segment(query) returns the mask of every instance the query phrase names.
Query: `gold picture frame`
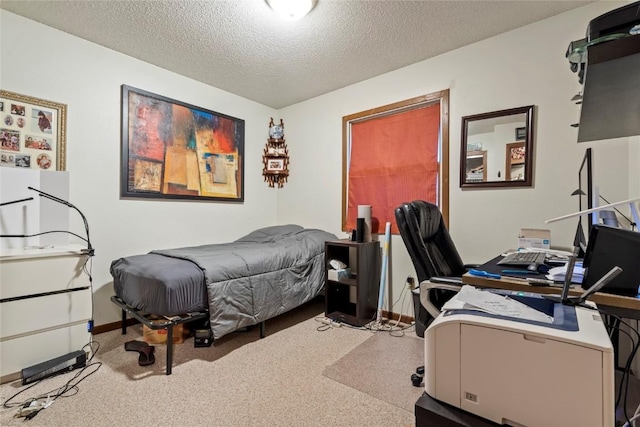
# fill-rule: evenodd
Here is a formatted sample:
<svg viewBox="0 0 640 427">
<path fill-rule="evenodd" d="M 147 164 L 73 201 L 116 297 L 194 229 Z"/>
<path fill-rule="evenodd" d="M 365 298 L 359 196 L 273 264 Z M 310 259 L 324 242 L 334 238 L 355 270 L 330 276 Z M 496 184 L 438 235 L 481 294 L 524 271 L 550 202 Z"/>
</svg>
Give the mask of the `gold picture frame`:
<svg viewBox="0 0 640 427">
<path fill-rule="evenodd" d="M 0 90 L 0 138 L 1 150 L 0 166 L 26 168 L 38 170 L 51 170 L 62 171 L 66 170 L 66 125 L 67 105 L 60 103 L 3 90 Z"/>
</svg>

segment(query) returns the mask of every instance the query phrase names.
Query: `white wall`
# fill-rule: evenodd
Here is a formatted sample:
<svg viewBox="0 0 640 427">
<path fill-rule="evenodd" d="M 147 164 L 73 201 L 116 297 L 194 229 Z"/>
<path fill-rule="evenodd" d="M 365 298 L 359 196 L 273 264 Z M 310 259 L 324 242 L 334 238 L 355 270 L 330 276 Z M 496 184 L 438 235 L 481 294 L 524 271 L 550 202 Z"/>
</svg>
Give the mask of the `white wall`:
<svg viewBox="0 0 640 427">
<path fill-rule="evenodd" d="M 68 104 L 67 169 L 70 173 L 70 200 L 87 215 L 96 252 L 93 264 L 95 321 L 99 325 L 119 320 L 119 312 L 109 299 L 113 292 L 109 266 L 113 259 L 154 249 L 228 241 L 262 225 L 293 223 L 325 229 L 344 237 L 341 228 L 342 154 L 341 128 L 342 116 L 448 88 L 450 92 L 450 231 L 465 262 L 482 262 L 515 245 L 519 228 L 551 228 L 554 245 L 569 246 L 576 226 L 573 222 L 544 225 L 544 220 L 577 210 L 578 201 L 568 195 L 576 188 L 578 165 L 587 146 L 595 148 L 596 178 L 604 196 L 617 200 L 640 194 L 640 138 L 577 144 L 577 130 L 568 126 L 578 121 L 579 109 L 569 100 L 581 88 L 564 55 L 569 42 L 584 37 L 587 23 L 595 17 L 624 3 L 607 1 L 596 3 L 289 107 L 277 111 L 104 48 L 5 11 L 0 11 L 0 37 L 1 49 L 0 88 Z M 130 200 L 119 199 L 120 151 L 120 84 L 126 84 L 246 120 L 245 204 Z M 459 190 L 460 120 L 461 116 L 534 104 L 537 108 L 534 188 L 522 189 Z M 291 159 L 289 180 L 282 189 L 269 189 L 263 181 L 261 157 L 270 117 L 285 119 L 285 135 Z M 390 247 L 391 299 L 396 300 L 407 276 L 416 274 L 399 236 L 394 236 Z M 82 223 L 71 213 L 72 230 L 82 231 Z M 410 304 L 393 310 L 413 314 Z"/>
<path fill-rule="evenodd" d="M 550 228 L 552 235 L 552 245 L 566 247 L 572 244 L 576 221 L 566 221 L 545 225 L 544 220 L 577 211 L 579 201 L 569 194 L 578 187 L 578 166 L 587 147 L 593 147 L 596 167 L 595 180 L 610 200 L 623 200 L 639 193 L 640 171 L 639 144 L 630 142 L 633 138 L 577 144 L 577 129 L 569 127 L 579 119 L 579 107 L 569 100 L 581 89 L 577 75 L 571 72 L 565 54 L 569 42 L 584 37 L 588 21 L 625 3 L 605 1 L 593 4 L 474 44 L 281 110 L 291 155 L 290 183 L 278 192 L 278 220 L 282 223 L 304 221 L 336 233 L 341 233 L 342 146 L 341 117 L 354 113 L 448 88 L 450 92 L 450 231 L 463 260 L 468 263 L 481 263 L 516 245 L 519 228 Z M 516 189 L 460 190 L 459 183 L 460 129 L 462 116 L 518 107 L 536 105 L 534 188 Z M 407 275 L 416 275 L 400 237 L 393 236 L 391 244 L 392 257 L 390 263 L 391 301 L 397 300 Z"/>
<path fill-rule="evenodd" d="M 70 201 L 84 212 L 89 222 L 92 244 L 97 249 L 93 262 L 95 324 L 99 325 L 119 320 L 119 309 L 108 300 L 113 293 L 112 279 L 109 270 L 111 261 L 124 256 L 148 252 L 154 249 L 222 242 L 237 238 L 260 226 L 272 225 L 277 223 L 275 190 L 268 188 L 262 177 L 262 151 L 268 137 L 268 123 L 275 110 L 140 61 L 2 10 L 0 14 L 1 50 L 0 88 L 10 91 L 67 104 L 67 170 L 70 176 Z M 121 200 L 119 196 L 120 154 L 120 85 L 125 84 L 245 120 L 245 203 L 223 203 L 174 201 Z M 71 211 L 71 230 L 83 235 L 84 229 L 78 215 Z"/>
</svg>

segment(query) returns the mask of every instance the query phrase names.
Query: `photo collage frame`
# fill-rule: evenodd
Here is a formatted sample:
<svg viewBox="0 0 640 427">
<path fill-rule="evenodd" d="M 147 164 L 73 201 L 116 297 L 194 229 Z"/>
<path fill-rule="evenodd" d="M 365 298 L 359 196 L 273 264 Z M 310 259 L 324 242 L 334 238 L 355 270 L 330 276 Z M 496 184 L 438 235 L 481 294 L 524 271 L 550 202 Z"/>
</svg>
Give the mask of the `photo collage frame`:
<svg viewBox="0 0 640 427">
<path fill-rule="evenodd" d="M 0 166 L 45 170 L 64 171 L 66 166 L 66 105 L 59 103 L 6 91 L 0 89 L 0 117 L 2 121 L 0 125 Z"/>
</svg>

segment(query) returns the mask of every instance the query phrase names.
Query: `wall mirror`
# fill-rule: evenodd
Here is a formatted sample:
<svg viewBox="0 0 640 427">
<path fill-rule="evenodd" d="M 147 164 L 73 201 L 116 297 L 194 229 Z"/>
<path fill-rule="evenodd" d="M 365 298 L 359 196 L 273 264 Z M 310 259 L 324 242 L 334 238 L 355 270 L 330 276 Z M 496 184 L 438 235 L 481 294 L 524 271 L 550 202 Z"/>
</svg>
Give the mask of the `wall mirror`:
<svg viewBox="0 0 640 427">
<path fill-rule="evenodd" d="M 486 187 L 528 187 L 533 186 L 534 105 L 462 117 L 460 176 L 460 184 L 461 188 Z"/>
</svg>

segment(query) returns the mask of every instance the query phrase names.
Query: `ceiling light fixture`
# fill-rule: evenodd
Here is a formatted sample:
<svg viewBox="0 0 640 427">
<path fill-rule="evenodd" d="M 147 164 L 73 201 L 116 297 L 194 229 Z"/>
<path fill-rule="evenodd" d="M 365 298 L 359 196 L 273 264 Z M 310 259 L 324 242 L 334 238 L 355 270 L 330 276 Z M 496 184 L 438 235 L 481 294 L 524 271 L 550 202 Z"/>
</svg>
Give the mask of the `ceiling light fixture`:
<svg viewBox="0 0 640 427">
<path fill-rule="evenodd" d="M 284 18 L 290 20 L 296 20 L 302 18 L 310 11 L 311 11 L 317 2 L 317 0 L 265 0 L 268 5 L 279 15 Z"/>
</svg>

